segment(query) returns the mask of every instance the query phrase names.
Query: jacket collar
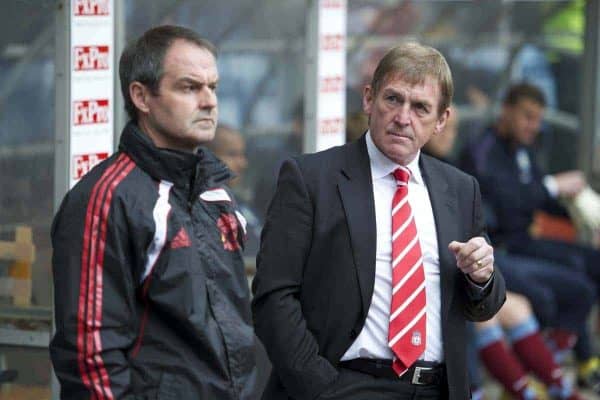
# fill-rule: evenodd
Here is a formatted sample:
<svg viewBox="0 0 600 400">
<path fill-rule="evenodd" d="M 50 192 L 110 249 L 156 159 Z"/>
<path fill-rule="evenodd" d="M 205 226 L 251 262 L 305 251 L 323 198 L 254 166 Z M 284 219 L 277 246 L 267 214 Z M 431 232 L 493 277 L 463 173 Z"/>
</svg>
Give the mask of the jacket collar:
<svg viewBox="0 0 600 400">
<path fill-rule="evenodd" d="M 231 178 L 233 175 L 229 169 L 208 150 L 202 147 L 195 153 L 188 153 L 180 151 L 156 147 L 149 137 L 140 129 L 134 121 L 130 121 L 124 128 L 120 139 L 119 150 L 129 154 L 138 166 L 155 179 L 172 182 L 175 186 L 186 187 L 193 186 L 195 192 L 201 189 L 216 186 Z"/>
</svg>

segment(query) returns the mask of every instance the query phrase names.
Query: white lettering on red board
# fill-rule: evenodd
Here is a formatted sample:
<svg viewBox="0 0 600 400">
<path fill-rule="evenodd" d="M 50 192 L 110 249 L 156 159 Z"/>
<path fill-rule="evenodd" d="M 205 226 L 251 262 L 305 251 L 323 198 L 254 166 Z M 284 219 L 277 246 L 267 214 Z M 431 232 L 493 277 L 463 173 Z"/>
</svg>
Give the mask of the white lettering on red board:
<svg viewBox="0 0 600 400">
<path fill-rule="evenodd" d="M 74 125 L 100 124 L 109 122 L 109 99 L 102 99 L 100 100 L 89 100 L 73 101 L 73 107 Z"/>
<path fill-rule="evenodd" d="M 110 10 L 109 8 L 110 0 L 76 0 L 73 2 L 74 8 L 74 16 L 104 16 L 109 15 Z"/>
<path fill-rule="evenodd" d="M 73 156 L 73 179 L 79 179 L 89 172 L 91 169 L 102 161 L 108 158 L 108 152 L 104 152 L 102 153 L 98 153 L 77 155 Z"/>
</svg>

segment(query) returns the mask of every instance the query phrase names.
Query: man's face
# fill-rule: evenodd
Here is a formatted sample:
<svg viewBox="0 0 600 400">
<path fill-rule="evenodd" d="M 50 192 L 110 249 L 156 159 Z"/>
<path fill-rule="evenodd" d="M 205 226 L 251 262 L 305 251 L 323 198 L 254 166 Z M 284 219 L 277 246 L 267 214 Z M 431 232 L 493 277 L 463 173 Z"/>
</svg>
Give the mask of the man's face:
<svg viewBox="0 0 600 400">
<path fill-rule="evenodd" d="M 414 85 L 406 82 L 398 76 L 387 76 L 376 95 L 371 86 L 367 85 L 364 90 L 363 105 L 364 111 L 370 118 L 369 127 L 373 141 L 379 150 L 390 159 L 399 165 L 406 165 L 414 159 L 421 148 L 434 134 L 440 133 L 443 129 L 449 114 L 449 109 L 444 110 L 441 114 L 437 113 L 440 99 L 440 90 L 438 82 L 431 77 L 427 77 L 422 84 Z"/>
<path fill-rule="evenodd" d="M 522 145 L 529 145 L 533 144 L 539 131 L 545 108 L 538 103 L 530 99 L 522 98 L 513 105 L 504 105 L 503 112 L 505 120 L 508 125 L 511 139 Z"/>
<path fill-rule="evenodd" d="M 245 153 L 245 143 L 243 138 L 240 134 L 231 132 L 223 132 L 218 135 L 222 135 L 222 137 L 217 139 L 219 142 L 215 150 L 215 155 L 225 163 L 231 171 L 235 173 L 237 177 L 230 181 L 230 185 L 233 186 L 237 185 L 240 181 L 248 165 Z"/>
<path fill-rule="evenodd" d="M 156 95 L 150 94 L 147 98 L 147 112 L 140 112 L 140 124 L 152 138 L 155 144 L 159 147 L 189 151 L 193 151 L 200 145 L 213 139 L 218 115 L 218 107 L 216 89 L 218 78 L 218 73 L 215 58 L 209 51 L 200 47 L 193 43 L 182 40 L 176 40 L 166 52 L 163 64 L 164 73 L 159 84 L 159 89 Z"/>
</svg>

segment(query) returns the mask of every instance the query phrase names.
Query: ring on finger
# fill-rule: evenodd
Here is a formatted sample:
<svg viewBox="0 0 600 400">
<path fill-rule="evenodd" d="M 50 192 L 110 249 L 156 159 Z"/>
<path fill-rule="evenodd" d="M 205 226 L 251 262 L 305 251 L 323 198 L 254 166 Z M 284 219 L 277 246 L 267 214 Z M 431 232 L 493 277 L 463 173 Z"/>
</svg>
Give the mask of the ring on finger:
<svg viewBox="0 0 600 400">
<path fill-rule="evenodd" d="M 483 267 L 483 262 L 481 258 L 480 260 L 478 260 L 476 261 L 477 269 L 479 269 Z"/>
</svg>

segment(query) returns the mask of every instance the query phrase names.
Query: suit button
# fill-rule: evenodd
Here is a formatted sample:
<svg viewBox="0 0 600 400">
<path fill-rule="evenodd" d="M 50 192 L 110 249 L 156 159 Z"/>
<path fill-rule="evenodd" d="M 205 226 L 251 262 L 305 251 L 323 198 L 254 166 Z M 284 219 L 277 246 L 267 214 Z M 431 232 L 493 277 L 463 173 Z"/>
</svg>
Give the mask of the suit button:
<svg viewBox="0 0 600 400">
<path fill-rule="evenodd" d="M 357 331 L 354 329 L 353 328 L 350 332 L 350 337 L 351 339 L 355 339 L 357 336 Z"/>
</svg>

